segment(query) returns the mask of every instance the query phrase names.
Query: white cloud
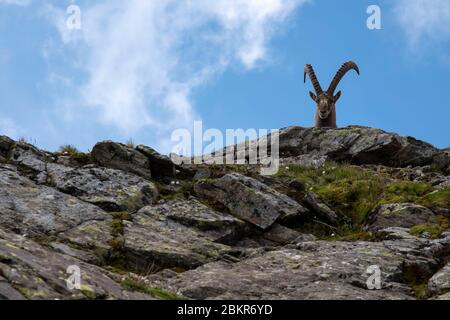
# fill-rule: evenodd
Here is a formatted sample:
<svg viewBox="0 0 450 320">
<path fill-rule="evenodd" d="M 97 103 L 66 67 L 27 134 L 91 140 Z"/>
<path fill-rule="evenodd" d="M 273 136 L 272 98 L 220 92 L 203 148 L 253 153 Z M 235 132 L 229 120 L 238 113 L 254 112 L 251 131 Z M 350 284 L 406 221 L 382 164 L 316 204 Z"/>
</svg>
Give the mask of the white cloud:
<svg viewBox="0 0 450 320">
<path fill-rule="evenodd" d="M 150 1 L 144 0 L 104 0 L 82 8 L 82 30 L 70 32 L 65 27 L 66 12 L 53 8 L 48 12 L 54 20 L 65 44 L 79 51 L 80 62 L 87 76 L 87 80 L 78 86 L 80 100 L 72 104 L 89 106 L 100 112 L 103 123 L 116 126 L 128 133 L 146 127 L 156 128 L 161 132 L 175 127 L 190 126 L 195 113 L 191 96 L 193 90 L 232 66 L 239 66 L 246 70 L 252 69 L 270 59 L 269 41 L 294 10 L 310 0 L 195 0 L 191 1 L 167 0 Z"/>
<path fill-rule="evenodd" d="M 396 7 L 396 11 L 399 21 L 405 32 L 411 45 L 416 46 L 418 45 L 423 41 L 441 42 L 450 40 L 450 0 L 398 0 Z"/>
</svg>

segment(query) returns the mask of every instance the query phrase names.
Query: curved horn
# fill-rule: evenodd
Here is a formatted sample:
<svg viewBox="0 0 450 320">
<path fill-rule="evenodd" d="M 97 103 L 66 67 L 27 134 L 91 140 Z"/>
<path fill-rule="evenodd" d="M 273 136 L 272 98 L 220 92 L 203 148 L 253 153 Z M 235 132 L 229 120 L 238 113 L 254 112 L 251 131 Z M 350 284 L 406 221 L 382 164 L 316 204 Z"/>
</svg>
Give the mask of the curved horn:
<svg viewBox="0 0 450 320">
<path fill-rule="evenodd" d="M 329 87 L 327 91 L 328 94 L 333 95 L 337 87 L 347 72 L 353 69 L 354 70 L 358 73 L 358 76 L 360 73 L 359 68 L 355 62 L 350 61 L 343 64 L 336 74 Z"/>
<path fill-rule="evenodd" d="M 304 83 L 306 83 L 306 75 L 308 74 L 313 85 L 315 91 L 317 95 L 319 95 L 324 92 L 323 91 L 319 82 L 315 74 L 313 67 L 309 64 L 308 63 L 305 67 L 304 74 Z"/>
</svg>

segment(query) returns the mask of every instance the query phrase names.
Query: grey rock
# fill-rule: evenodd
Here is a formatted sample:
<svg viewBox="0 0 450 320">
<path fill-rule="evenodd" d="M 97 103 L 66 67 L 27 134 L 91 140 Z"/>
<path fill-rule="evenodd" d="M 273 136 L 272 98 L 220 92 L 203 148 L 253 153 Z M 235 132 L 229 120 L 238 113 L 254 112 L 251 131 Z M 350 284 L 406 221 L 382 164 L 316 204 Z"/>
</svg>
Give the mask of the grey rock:
<svg viewBox="0 0 450 320">
<path fill-rule="evenodd" d="M 433 239 L 419 238 L 414 236 L 409 233 L 409 229 L 403 228 L 387 228 L 377 232 L 379 238 L 384 240 L 382 241 L 385 247 L 404 256 L 405 260 L 403 266 L 404 274 L 414 275 L 418 279 L 429 279 L 434 275 L 436 270 L 440 268 L 450 258 L 450 233 L 447 232 L 442 234 L 441 238 L 437 239 Z"/>
<path fill-rule="evenodd" d="M 54 252 L 32 241 L 24 240 L 19 236 L 0 229 L 0 251 L 3 258 L 0 262 L 0 268 L 2 276 L 9 284 L 13 283 L 15 288 L 20 288 L 19 292 L 28 299 L 39 300 L 43 299 L 47 300 L 60 299 L 152 299 L 149 296 L 124 290 L 120 285 L 111 278 L 106 270 L 66 255 Z M 68 266 L 79 266 L 81 273 L 81 290 L 69 290 L 66 281 L 71 275 L 67 273 Z M 20 298 L 9 289 L 9 298 Z"/>
<path fill-rule="evenodd" d="M 102 264 L 103 260 L 102 257 L 100 257 L 86 250 L 83 250 L 75 248 L 63 243 L 59 242 L 53 242 L 49 244 L 50 246 L 54 251 L 64 255 L 70 256 L 91 264 L 98 265 Z"/>
<path fill-rule="evenodd" d="M 346 128 L 332 129 L 324 128 L 320 129 L 314 128 L 291 127 L 280 130 L 280 158 L 294 157 L 312 153 L 318 156 L 326 156 L 331 160 L 351 162 L 357 164 L 381 164 L 400 167 L 432 165 L 443 169 L 449 166 L 450 162 L 450 157 L 440 150 L 425 142 L 417 140 L 411 137 L 404 137 L 377 129 L 357 126 L 351 126 Z"/>
<path fill-rule="evenodd" d="M 271 251 L 238 263 L 231 264 L 223 262 L 209 263 L 198 268 L 156 283 L 158 285 L 193 299 L 359 299 L 363 300 L 372 299 L 410 299 L 409 292 L 409 287 L 395 281 L 402 273 L 403 256 L 384 247 L 381 243 L 358 242 L 354 243 L 338 242 L 334 243 L 318 241 L 314 243 L 316 248 L 303 250 L 285 249 Z M 370 274 L 366 274 L 367 268 L 372 265 L 378 265 L 382 272 L 382 290 L 368 290 L 366 282 Z"/>
<path fill-rule="evenodd" d="M 100 221 L 88 221 L 58 234 L 58 238 L 63 241 L 74 244 L 78 247 L 85 248 L 86 250 L 94 248 L 108 254 L 112 249 L 110 243 L 113 239 L 112 232 L 112 218 L 108 217 L 107 219 Z M 73 256 L 77 253 L 76 257 L 85 260 L 85 258 L 80 256 L 78 252 L 73 252 L 73 254 L 68 254 Z M 59 250 L 63 249 L 60 245 Z M 65 249 L 65 254 L 67 254 L 67 250 Z"/>
<path fill-rule="evenodd" d="M 305 196 L 303 200 L 305 204 L 313 213 L 318 215 L 319 217 L 328 222 L 334 225 L 336 225 L 338 221 L 338 215 L 326 204 L 318 197 L 318 195 L 313 192 L 308 192 Z"/>
<path fill-rule="evenodd" d="M 287 166 L 291 164 L 294 164 L 306 167 L 311 167 L 318 168 L 324 165 L 327 160 L 328 160 L 328 156 L 324 155 L 320 155 L 316 153 L 312 153 L 299 155 L 297 156 L 288 157 L 284 157 L 280 159 L 280 165 L 283 166 Z"/>
<path fill-rule="evenodd" d="M 40 184 L 44 184 L 47 180 L 46 169 L 48 163 L 54 161 L 54 156 L 47 152 L 41 150 L 29 144 L 21 142 L 16 143 L 11 151 L 9 161 L 17 166 L 18 170 L 24 175 L 35 181 Z"/>
<path fill-rule="evenodd" d="M 289 228 L 283 226 L 277 223 L 273 224 L 268 230 L 266 230 L 263 236 L 266 239 L 282 245 L 285 245 L 290 243 L 294 241 L 302 235 L 298 232 Z"/>
<path fill-rule="evenodd" d="M 450 292 L 442 295 L 437 296 L 435 299 L 438 300 L 450 300 Z"/>
<path fill-rule="evenodd" d="M 433 294 L 437 294 L 441 295 L 442 294 L 449 293 L 450 291 L 450 263 L 447 264 L 447 265 L 438 272 L 430 279 L 428 283 L 428 287 L 429 291 Z"/>
<path fill-rule="evenodd" d="M 152 148 L 143 145 L 139 145 L 135 149 L 144 155 L 148 158 L 150 167 L 153 177 L 158 178 L 166 177 L 173 178 L 176 176 L 176 172 L 175 165 L 169 157 L 162 155 Z"/>
<path fill-rule="evenodd" d="M 8 137 L 4 136 L 0 136 L 0 158 L 1 156 L 4 160 L 5 161 L 9 158 L 10 154 L 11 151 L 15 144 L 14 140 L 13 140 Z"/>
<path fill-rule="evenodd" d="M 6 280 L 6 279 L 1 276 L 0 277 L 0 301 L 3 300 L 25 300 L 25 297 L 21 294 L 9 284 Z"/>
<path fill-rule="evenodd" d="M 255 225 L 263 229 L 267 229 L 279 218 L 285 219 L 305 215 L 308 211 L 299 204 L 287 196 L 278 192 L 257 180 L 237 173 L 230 173 L 219 179 L 211 180 L 203 180 L 196 183 L 194 188 L 195 192 L 201 196 L 212 199 L 220 203 L 229 209 L 230 213 L 239 218 Z"/>
<path fill-rule="evenodd" d="M 96 144 L 91 153 L 96 162 L 102 166 L 110 168 L 117 169 L 128 172 L 133 173 L 146 179 L 150 179 L 151 177 L 150 163 L 147 157 L 138 151 L 123 144 L 117 143 L 110 141 L 105 141 Z"/>
<path fill-rule="evenodd" d="M 230 215 L 219 212 L 212 209 L 203 204 L 193 197 L 188 200 L 177 200 L 164 204 L 156 206 L 147 206 L 138 213 L 144 214 L 150 217 L 164 217 L 187 227 L 194 228 L 206 233 L 216 242 L 233 242 L 240 238 L 247 231 L 248 227 L 246 223 Z"/>
<path fill-rule="evenodd" d="M 77 197 L 82 200 L 96 205 L 109 212 L 116 212 L 123 211 L 134 212 L 147 205 L 154 203 L 158 195 L 158 191 L 153 183 L 136 175 L 114 169 L 104 168 L 100 168 L 93 166 L 87 166 L 82 168 L 69 170 L 55 170 L 56 164 L 49 169 L 49 174 L 52 184 L 59 190 Z"/>
<path fill-rule="evenodd" d="M 148 206 L 140 210 L 133 219 L 133 223 L 124 227 L 124 247 L 129 263 L 137 269 L 145 272 L 149 269 L 172 268 L 193 269 L 209 261 L 217 260 L 232 251 L 229 246 L 222 244 L 236 241 L 241 237 L 241 233 L 245 228 L 245 223 L 233 217 L 212 210 L 192 198 L 187 201 L 178 201 L 156 206 Z"/>
<path fill-rule="evenodd" d="M 392 204 L 387 204 L 379 206 L 370 212 L 368 216 L 366 225 L 369 230 L 375 230 L 390 227 L 399 227 L 410 228 L 417 225 L 430 224 L 436 224 L 437 222 L 436 215 L 428 208 L 418 205 L 410 203 L 394 203 Z"/>
<path fill-rule="evenodd" d="M 0 226 L 24 234 L 36 235 L 61 232 L 74 227 L 86 221 L 95 220 L 103 220 L 107 218 L 108 214 L 97 207 L 81 201 L 76 198 L 57 191 L 55 189 L 44 186 L 38 185 L 9 167 L 0 167 Z"/>
<path fill-rule="evenodd" d="M 197 170 L 194 177 L 194 180 L 197 181 L 208 179 L 211 177 L 212 173 L 208 168 L 201 168 Z"/>
</svg>

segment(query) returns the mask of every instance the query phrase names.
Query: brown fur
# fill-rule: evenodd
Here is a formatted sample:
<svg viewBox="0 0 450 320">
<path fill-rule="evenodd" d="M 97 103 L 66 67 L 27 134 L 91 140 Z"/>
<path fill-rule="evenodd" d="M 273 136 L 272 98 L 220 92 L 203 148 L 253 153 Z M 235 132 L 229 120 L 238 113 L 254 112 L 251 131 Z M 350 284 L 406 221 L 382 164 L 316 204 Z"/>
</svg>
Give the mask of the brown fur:
<svg viewBox="0 0 450 320">
<path fill-rule="evenodd" d="M 340 82 L 347 72 L 353 69 L 359 74 L 360 74 L 358 66 L 353 62 L 350 61 L 343 64 L 336 74 L 327 91 L 323 91 L 311 65 L 305 65 L 304 81 L 306 82 L 306 75 L 309 75 L 315 91 L 315 95 L 312 91 L 310 94 L 311 98 L 316 102 L 315 125 L 316 128 L 330 127 L 331 128 L 337 128 L 336 117 L 336 103 L 341 96 L 341 90 L 334 96 L 334 92 Z"/>
</svg>

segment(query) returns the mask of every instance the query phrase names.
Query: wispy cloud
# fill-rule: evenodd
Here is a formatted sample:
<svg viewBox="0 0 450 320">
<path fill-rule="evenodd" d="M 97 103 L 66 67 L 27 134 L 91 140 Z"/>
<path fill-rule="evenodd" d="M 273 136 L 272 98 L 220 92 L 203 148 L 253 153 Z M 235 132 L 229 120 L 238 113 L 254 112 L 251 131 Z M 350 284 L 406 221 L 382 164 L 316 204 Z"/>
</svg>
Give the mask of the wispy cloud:
<svg viewBox="0 0 450 320">
<path fill-rule="evenodd" d="M 412 46 L 417 46 L 426 42 L 445 42 L 450 40 L 450 0 L 398 0 L 395 9 L 400 23 Z"/>
<path fill-rule="evenodd" d="M 189 126 L 196 114 L 192 94 L 195 89 L 232 66 L 250 71 L 270 59 L 270 41 L 276 32 L 295 10 L 310 0 L 201 0 L 189 1 L 167 0 L 150 1 L 140 0 L 104 0 L 82 7 L 82 30 L 70 32 L 65 26 L 66 12 L 52 7 L 49 13 L 59 30 L 65 45 L 77 50 L 78 61 L 86 75 L 86 80 L 76 87 L 79 101 L 71 101 L 75 105 L 88 106 L 97 110 L 101 121 L 119 128 L 128 133 L 145 127 L 154 128 L 160 132 L 182 126 Z"/>
</svg>

